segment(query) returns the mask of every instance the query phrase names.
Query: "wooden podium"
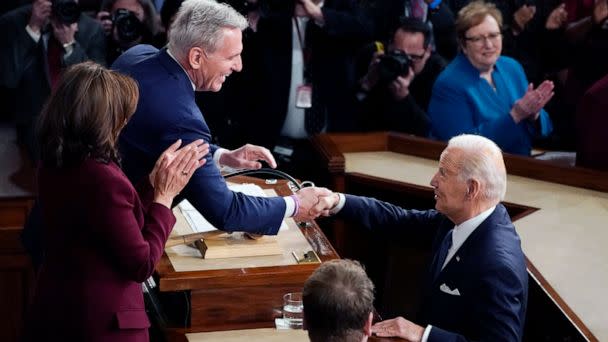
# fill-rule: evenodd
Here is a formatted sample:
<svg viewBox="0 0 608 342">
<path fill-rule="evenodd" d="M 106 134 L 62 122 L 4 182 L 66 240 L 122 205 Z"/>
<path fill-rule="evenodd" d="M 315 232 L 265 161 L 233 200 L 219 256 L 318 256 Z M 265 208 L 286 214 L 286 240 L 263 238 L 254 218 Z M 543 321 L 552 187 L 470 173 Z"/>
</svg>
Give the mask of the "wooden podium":
<svg viewBox="0 0 608 342">
<path fill-rule="evenodd" d="M 573 167 L 566 167 L 530 158 L 505 154 L 505 161 L 508 174 L 507 194 L 504 202 L 522 240 L 522 247 L 526 256 L 530 281 L 530 295 L 524 340 L 550 340 L 589 341 L 608 340 L 608 297 L 605 292 L 608 276 L 606 244 L 608 240 L 608 173 Z M 331 175 L 333 190 L 376 197 L 408 208 L 427 209 L 434 207 L 433 192 L 429 182 L 436 171 L 440 154 L 445 147 L 445 143 L 401 134 L 384 132 L 360 134 L 322 134 L 315 137 L 314 143 Z M 375 282 L 380 294 L 378 309 L 397 304 L 408 315 L 415 311 L 413 307 L 419 299 L 411 292 L 420 289 L 423 269 L 428 259 L 430 246 L 429 242 L 390 237 L 393 241 L 383 241 L 368 269 Z M 338 252 L 343 257 L 359 259 L 363 246 L 368 246 L 376 237 L 337 221 L 332 230 L 327 232 Z M 398 284 L 398 290 L 390 289 L 389 283 Z M 398 279 L 407 273 L 407 279 Z M 374 267 L 381 267 L 379 272 Z"/>
<path fill-rule="evenodd" d="M 208 269 L 177 271 L 166 251 L 156 269 L 159 281 L 160 292 L 184 291 L 188 298 L 190 315 L 187 326 L 170 326 L 166 335 L 173 336 L 185 333 L 226 330 L 274 327 L 274 318 L 282 316 L 282 295 L 289 292 L 301 291 L 305 280 L 321 264 L 298 264 L 295 259 L 288 264 L 270 266 L 264 261 L 265 257 L 237 258 L 228 258 L 223 260 L 225 267 L 213 269 Z M 296 225 L 292 220 L 290 229 L 299 229 L 310 246 L 322 261 L 340 258 L 315 222 L 308 222 L 308 226 Z M 286 181 L 279 180 L 276 184 L 270 185 L 260 179 L 240 176 L 228 179 L 230 182 L 245 183 L 254 183 L 265 189 L 272 189 L 279 195 L 288 195 L 293 194 Z"/>
</svg>

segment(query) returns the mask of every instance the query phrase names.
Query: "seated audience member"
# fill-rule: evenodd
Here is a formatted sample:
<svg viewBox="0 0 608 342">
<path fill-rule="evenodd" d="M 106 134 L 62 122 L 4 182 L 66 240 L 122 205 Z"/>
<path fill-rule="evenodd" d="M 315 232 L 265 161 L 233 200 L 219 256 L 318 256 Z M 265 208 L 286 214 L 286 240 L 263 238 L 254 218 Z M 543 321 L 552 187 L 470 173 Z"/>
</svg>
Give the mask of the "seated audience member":
<svg viewBox="0 0 608 342">
<path fill-rule="evenodd" d="M 359 263 L 355 261 L 345 259 L 327 261 L 317 268 L 305 282 L 303 291 L 304 319 L 310 341 L 315 342 L 365 342 L 371 334 L 371 329 L 373 316 L 374 286 Z"/>
<path fill-rule="evenodd" d="M 153 274 L 156 264 L 163 252 L 165 243 L 175 223 L 175 219 L 170 208 L 174 197 L 183 189 L 196 169 L 205 163 L 204 155 L 208 153 L 208 146 L 199 140 L 180 149 L 180 139 L 172 144 L 159 158 L 149 176 L 144 178 L 136 190 L 121 170 L 116 145 L 118 136 L 137 106 L 138 88 L 134 80 L 91 62 L 74 65 L 66 71 L 40 117 L 37 135 L 41 158 L 41 166 L 38 172 L 38 191 L 42 215 L 45 257 L 38 275 L 36 288 L 25 331 L 25 341 L 148 341 L 149 322 L 144 307 L 141 283 Z"/>
<path fill-rule="evenodd" d="M 577 147 L 576 164 L 579 166 L 608 171 L 608 145 L 606 142 L 606 127 L 608 124 L 608 74 L 604 78 L 599 81 L 588 90 L 583 97 L 579 106 L 576 118 L 577 120 Z"/>
<path fill-rule="evenodd" d="M 4 14 L 0 19 L 0 50 L 4 52 L 0 53 L 0 88 L 10 91 L 6 97 L 9 107 L 14 109 L 13 117 L 16 123 L 19 142 L 25 146 L 31 159 L 36 159 L 34 129 L 34 123 L 44 104 L 58 80 L 61 72 L 68 66 L 88 60 L 105 64 L 105 43 L 102 29 L 94 20 L 85 15 L 81 15 L 76 0 L 56 1 L 54 7 L 53 2 L 45 0 L 35 0 L 32 4 L 21 7 Z M 61 11 L 59 6 L 70 7 L 71 11 Z"/>
<path fill-rule="evenodd" d="M 361 126 L 366 130 L 388 130 L 405 132 L 421 136 L 428 136 L 429 121 L 426 113 L 433 84 L 446 64 L 443 58 L 431 51 L 430 40 L 431 31 L 429 26 L 418 19 L 408 18 L 402 18 L 401 24 L 394 34 L 386 54 L 382 51 L 376 52 L 366 74 L 362 79 L 361 86 L 363 91 L 359 92 L 358 97 L 361 102 Z"/>
<path fill-rule="evenodd" d="M 115 59 L 128 49 L 138 44 L 151 44 L 155 42 L 155 35 L 159 32 L 154 4 L 149 0 L 104 0 L 101 8 L 97 15 L 97 19 L 102 26 L 106 35 L 107 39 L 108 52 L 107 59 L 109 66 L 113 63 Z"/>
<path fill-rule="evenodd" d="M 370 198 L 349 195 L 337 194 L 321 199 L 320 207 L 333 207 L 329 213 L 335 213 L 339 217 L 362 224 L 369 229 L 389 233 L 405 229 L 417 230 L 434 238 L 432 249 L 432 258 L 419 317 L 414 322 L 401 317 L 377 323 L 372 327 L 372 331 L 379 336 L 396 336 L 412 341 L 521 341 L 523 332 L 528 294 L 528 276 L 520 239 L 504 206 L 500 203 L 506 193 L 506 171 L 501 152 L 497 145 L 488 139 L 477 135 L 461 135 L 451 139 L 440 157 L 438 170 L 430 182 L 435 192 L 436 210 L 408 210 Z"/>
<path fill-rule="evenodd" d="M 505 152 L 523 155 L 530 155 L 533 138 L 537 136 L 546 136 L 552 131 L 552 124 L 548 115 L 543 108 L 553 95 L 553 82 L 545 81 L 536 88 L 529 84 L 521 66 L 518 62 L 508 57 L 500 56 L 502 47 L 501 15 L 494 5 L 476 1 L 464 7 L 458 14 L 456 26 L 462 52 L 446 68 L 440 75 L 434 85 L 429 110 L 429 116 L 431 120 L 431 136 L 444 141 L 463 133 L 472 133 L 482 135 L 496 142 Z"/>
</svg>

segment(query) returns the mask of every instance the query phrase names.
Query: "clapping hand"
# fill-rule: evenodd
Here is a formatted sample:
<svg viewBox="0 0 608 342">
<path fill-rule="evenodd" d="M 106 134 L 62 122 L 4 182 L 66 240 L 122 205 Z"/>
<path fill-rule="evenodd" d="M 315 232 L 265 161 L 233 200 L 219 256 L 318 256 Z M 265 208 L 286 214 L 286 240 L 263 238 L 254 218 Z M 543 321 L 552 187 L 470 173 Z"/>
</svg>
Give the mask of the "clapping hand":
<svg viewBox="0 0 608 342">
<path fill-rule="evenodd" d="M 525 119 L 536 120 L 541 110 L 554 95 L 553 88 L 554 90 L 554 85 L 552 81 L 545 80 L 541 85 L 534 89 L 532 84 L 529 84 L 528 88 L 523 97 L 516 101 L 511 111 L 511 115 L 516 123 L 518 123 Z"/>
<path fill-rule="evenodd" d="M 179 149 L 182 142 L 180 138 L 160 155 L 150 175 L 150 181 L 155 190 L 154 201 L 170 207 L 174 197 L 185 187 L 196 169 L 205 164 L 206 160 L 202 158 L 209 152 L 209 146 L 202 140 L 197 140 Z"/>
<path fill-rule="evenodd" d="M 52 2 L 47 0 L 35 0 L 32 5 L 32 10 L 28 25 L 33 31 L 39 33 L 46 23 L 51 14 Z"/>
<path fill-rule="evenodd" d="M 235 168 L 258 169 L 262 166 L 259 160 L 263 160 L 267 162 L 271 168 L 276 168 L 277 164 L 274 158 L 269 150 L 260 146 L 247 144 L 237 149 L 224 152 L 220 157 L 219 164 Z"/>
<path fill-rule="evenodd" d="M 523 31 L 528 23 L 531 21 L 535 14 L 536 10 L 536 6 L 524 4 L 518 10 L 514 12 L 513 17 L 514 22 L 517 27 L 518 31 Z"/>
<path fill-rule="evenodd" d="M 553 10 L 552 10 L 547 19 L 545 25 L 546 29 L 551 30 L 555 30 L 561 28 L 565 23 L 567 19 L 567 12 L 565 9 L 565 4 L 562 3 Z"/>
</svg>

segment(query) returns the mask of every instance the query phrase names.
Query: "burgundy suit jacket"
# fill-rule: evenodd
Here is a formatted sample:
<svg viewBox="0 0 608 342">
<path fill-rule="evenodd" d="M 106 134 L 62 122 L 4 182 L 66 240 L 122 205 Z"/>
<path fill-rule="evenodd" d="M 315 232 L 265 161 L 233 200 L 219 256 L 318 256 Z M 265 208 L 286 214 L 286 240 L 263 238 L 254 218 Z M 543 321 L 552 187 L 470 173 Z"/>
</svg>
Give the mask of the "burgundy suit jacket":
<svg viewBox="0 0 608 342">
<path fill-rule="evenodd" d="M 592 86 L 585 94 L 581 100 L 577 113 L 577 155 L 576 164 L 579 166 L 596 169 L 604 171 L 608 171 L 608 141 L 606 138 L 606 130 L 608 127 L 608 74 Z"/>
<path fill-rule="evenodd" d="M 115 163 L 107 164 L 92 160 L 87 160 L 78 166 L 58 169 L 42 168 L 39 172 L 39 193 L 44 223 L 45 257 L 38 276 L 35 294 L 26 325 L 25 340 L 90 341 L 148 341 L 148 328 L 150 324 L 145 311 L 141 283 L 151 276 L 175 221 L 171 210 L 160 204 L 152 202 L 153 190 L 147 179 L 138 192 Z"/>
</svg>

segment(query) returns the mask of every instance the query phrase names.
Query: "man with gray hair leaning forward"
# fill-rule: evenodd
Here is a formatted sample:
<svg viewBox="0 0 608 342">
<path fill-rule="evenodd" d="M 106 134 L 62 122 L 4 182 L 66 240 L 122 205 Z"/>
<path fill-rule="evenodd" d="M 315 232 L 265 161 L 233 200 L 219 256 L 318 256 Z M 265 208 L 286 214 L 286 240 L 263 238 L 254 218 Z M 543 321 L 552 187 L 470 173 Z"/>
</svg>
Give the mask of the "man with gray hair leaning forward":
<svg viewBox="0 0 608 342">
<path fill-rule="evenodd" d="M 522 337 L 528 294 L 528 277 L 520 240 L 505 208 L 500 202 L 504 197 L 506 190 L 506 173 L 501 151 L 493 142 L 486 138 L 474 135 L 461 135 L 451 139 L 440 157 L 439 168 L 431 181 L 436 201 L 436 210 L 419 211 L 407 210 L 375 199 L 338 194 L 320 200 L 332 210 L 326 213 L 356 221 L 371 229 L 388 232 L 403 229 L 419 229 L 434 236 L 432 251 L 433 256 L 420 314 L 416 323 L 400 317 L 377 323 L 372 327 L 372 331 L 379 336 L 397 336 L 410 341 L 520 341 Z"/>
<path fill-rule="evenodd" d="M 229 151 L 212 144 L 211 133 L 195 101 L 194 91 L 219 91 L 230 73 L 241 71 L 242 32 L 248 25 L 245 18 L 228 5 L 208 0 L 188 0 L 183 2 L 170 28 L 168 48 L 159 50 L 149 45 L 138 45 L 128 50 L 115 61 L 112 68 L 136 79 L 139 85 L 140 95 L 136 111 L 120 136 L 120 149 L 125 173 L 134 184 L 140 181 L 149 174 L 162 151 L 179 139 L 184 145 L 199 139 L 210 143 L 210 152 L 206 165 L 197 169 L 177 201 L 187 198 L 216 228 L 227 231 L 244 231 L 252 233 L 273 235 L 277 233 L 284 217 L 294 216 L 300 219 L 308 219 L 317 215 L 310 208 L 318 202 L 317 197 L 331 193 L 324 189 L 306 188 L 291 196 L 266 198 L 250 196 L 229 191 L 217 165 L 222 165 L 238 168 L 261 168 L 260 160 L 264 160 L 272 167 L 276 167 L 276 162 L 268 150 L 260 146 L 248 145 Z"/>
<path fill-rule="evenodd" d="M 324 263 L 312 273 L 305 283 L 303 291 L 304 317 L 310 342 L 359 342 L 366 341 L 371 334 L 371 330 L 373 315 L 374 286 L 359 263 L 355 261 L 345 259 L 341 260 L 332 260 Z"/>
</svg>

